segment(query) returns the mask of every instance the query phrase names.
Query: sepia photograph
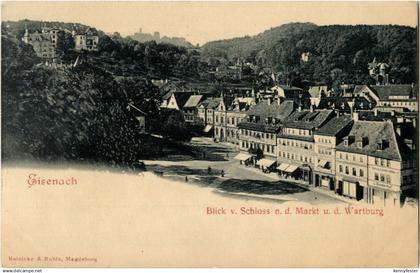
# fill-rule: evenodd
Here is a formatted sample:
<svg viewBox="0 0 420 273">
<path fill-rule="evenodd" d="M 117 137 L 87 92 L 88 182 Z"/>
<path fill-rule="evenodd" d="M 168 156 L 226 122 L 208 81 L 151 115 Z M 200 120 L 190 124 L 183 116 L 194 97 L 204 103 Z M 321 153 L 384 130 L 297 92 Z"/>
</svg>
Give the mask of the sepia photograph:
<svg viewBox="0 0 420 273">
<path fill-rule="evenodd" d="M 1 5 L 1 257 L 4 268 L 283 268 L 419 268 L 418 231 L 418 1 L 295 1 L 246 2 L 210 1 L 178 2 L 174 1 L 128 2 L 98 1 L 74 2 L 59 1 L 37 2 L 3 1 Z"/>
</svg>

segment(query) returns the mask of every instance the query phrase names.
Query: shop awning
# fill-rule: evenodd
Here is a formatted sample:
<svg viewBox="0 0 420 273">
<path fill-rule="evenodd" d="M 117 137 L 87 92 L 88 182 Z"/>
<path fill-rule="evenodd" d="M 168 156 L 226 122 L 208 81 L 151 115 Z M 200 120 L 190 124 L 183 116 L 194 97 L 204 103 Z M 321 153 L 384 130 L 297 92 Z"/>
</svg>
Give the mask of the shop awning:
<svg viewBox="0 0 420 273">
<path fill-rule="evenodd" d="M 214 127 L 211 125 L 206 125 L 203 131 L 206 133 L 210 132 L 210 130 Z"/>
<path fill-rule="evenodd" d="M 267 159 L 263 158 L 265 159 L 259 159 L 261 160 L 257 161 L 257 165 L 259 165 L 265 167 L 269 167 L 276 163 L 276 161 L 275 160 L 271 160 Z"/>
<path fill-rule="evenodd" d="M 248 154 L 240 153 L 233 158 L 235 159 L 245 161 L 251 158 L 252 156 Z"/>
<path fill-rule="evenodd" d="M 284 171 L 287 172 L 292 173 L 298 169 L 299 167 L 295 165 L 289 165 L 289 167 Z"/>
<path fill-rule="evenodd" d="M 325 168 L 326 164 L 327 166 L 328 161 L 324 160 L 320 159 L 322 160 L 319 160 L 318 165 L 320 167 Z"/>
<path fill-rule="evenodd" d="M 277 170 L 284 171 L 290 166 L 289 164 L 285 163 L 281 163 L 277 168 Z"/>
</svg>

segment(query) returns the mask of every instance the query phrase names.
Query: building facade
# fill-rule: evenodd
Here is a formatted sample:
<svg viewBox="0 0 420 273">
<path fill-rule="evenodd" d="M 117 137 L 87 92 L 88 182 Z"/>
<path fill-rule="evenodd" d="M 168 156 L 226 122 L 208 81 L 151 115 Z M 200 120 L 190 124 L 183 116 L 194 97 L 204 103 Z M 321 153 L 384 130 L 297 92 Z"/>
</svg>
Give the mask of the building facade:
<svg viewBox="0 0 420 273">
<path fill-rule="evenodd" d="M 387 205 L 399 205 L 403 203 L 408 191 L 412 190 L 416 185 L 416 168 L 414 162 L 414 153 L 400 140 L 395 131 L 392 121 L 364 121 L 356 120 L 353 124 L 350 133 L 336 146 L 336 193 L 358 200 L 362 200 L 367 203 L 386 206 Z"/>
<path fill-rule="evenodd" d="M 278 170 L 281 175 L 294 177 L 305 181 L 313 185 L 313 176 L 314 166 L 318 163 L 315 155 L 314 134 L 317 129 L 321 127 L 334 116 L 334 112 L 331 110 L 305 110 L 303 111 L 296 111 L 288 117 L 277 136 L 278 158 Z"/>
<path fill-rule="evenodd" d="M 294 111 L 295 105 L 293 101 L 286 101 L 282 102 L 279 100 L 272 102 L 269 99 L 260 101 L 260 102 L 248 111 L 248 114 L 244 120 L 238 124 L 239 134 L 239 148 L 242 154 L 249 158 L 241 161 L 248 161 L 253 165 L 265 170 L 275 168 L 277 157 L 277 134 L 286 118 Z M 239 153 L 238 157 L 244 158 Z"/>
<path fill-rule="evenodd" d="M 38 30 L 33 33 L 29 33 L 28 29 L 25 29 L 25 32 L 22 41 L 28 44 L 32 45 L 35 52 L 38 57 L 46 59 L 53 59 L 57 57 L 57 45 L 59 38 L 60 29 L 54 28 L 43 27 L 40 33 Z"/>
<path fill-rule="evenodd" d="M 97 31 L 91 28 L 89 28 L 84 31 L 78 31 L 74 30 L 73 33 L 74 40 L 75 44 L 75 49 L 78 50 L 96 51 L 98 50 L 98 46 L 99 38 Z"/>
</svg>

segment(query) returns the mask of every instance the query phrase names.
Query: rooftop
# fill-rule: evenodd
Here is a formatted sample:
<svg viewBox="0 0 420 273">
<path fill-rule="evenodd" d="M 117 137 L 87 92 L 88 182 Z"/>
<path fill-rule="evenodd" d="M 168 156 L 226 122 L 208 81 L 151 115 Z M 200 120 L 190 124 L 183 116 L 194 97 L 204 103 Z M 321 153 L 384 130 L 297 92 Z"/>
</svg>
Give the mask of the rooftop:
<svg viewBox="0 0 420 273">
<path fill-rule="evenodd" d="M 414 86 L 406 84 L 402 85 L 380 85 L 376 86 L 376 85 L 369 86 L 369 87 L 372 91 L 376 93 L 380 100 L 392 100 L 391 96 L 409 96 L 409 98 L 411 98 L 416 94 L 415 89 L 416 91 L 415 86 Z"/>
<path fill-rule="evenodd" d="M 192 92 L 174 92 L 172 95 L 174 96 L 178 105 L 178 107 L 183 108 L 186 103 L 188 100 L 193 94 Z"/>
<path fill-rule="evenodd" d="M 214 109 L 218 106 L 220 102 L 220 98 L 215 98 L 211 97 L 204 100 L 198 104 L 198 107 L 202 105 L 203 106 L 207 109 Z"/>
<path fill-rule="evenodd" d="M 297 111 L 291 114 L 284 123 L 284 127 L 294 128 L 301 129 L 312 130 L 320 127 L 333 116 L 333 110 L 319 110 L 315 111 L 305 110 L 303 111 Z"/>
<path fill-rule="evenodd" d="M 184 108 L 193 108 L 197 107 L 200 102 L 203 98 L 203 95 L 191 95 L 183 107 Z"/>
<path fill-rule="evenodd" d="M 401 161 L 402 159 L 400 152 L 399 144 L 397 138 L 393 125 L 390 121 L 355 121 L 349 134 L 349 139 L 354 137 L 354 140 L 348 141 L 348 145 L 345 145 L 344 140 L 336 146 L 337 150 L 369 155 L 393 160 Z M 364 139 L 363 147 L 358 146 L 358 142 L 362 141 Z M 382 149 L 378 149 L 378 143 L 382 143 Z"/>
<path fill-rule="evenodd" d="M 260 131 L 272 132 L 274 133 L 278 131 L 282 122 L 294 111 L 295 106 L 293 101 L 287 100 L 279 104 L 275 102 L 268 104 L 268 100 L 262 100 L 248 111 L 248 118 L 250 119 L 255 117 L 257 121 L 247 120 L 242 122 L 238 124 L 238 128 L 245 129 Z M 267 119 L 271 119 L 271 122 L 267 122 Z M 275 117 L 276 122 L 272 121 Z"/>
<path fill-rule="evenodd" d="M 326 123 L 319 129 L 314 133 L 318 135 L 331 136 L 335 136 L 352 123 L 352 117 L 349 115 L 341 115 L 343 116 L 338 116 L 334 117 Z"/>
<path fill-rule="evenodd" d="M 312 98 L 316 98 L 320 97 L 321 91 L 325 92 L 324 93 L 328 91 L 328 86 L 324 85 L 322 86 L 311 86 L 308 91 L 308 92 Z"/>
</svg>

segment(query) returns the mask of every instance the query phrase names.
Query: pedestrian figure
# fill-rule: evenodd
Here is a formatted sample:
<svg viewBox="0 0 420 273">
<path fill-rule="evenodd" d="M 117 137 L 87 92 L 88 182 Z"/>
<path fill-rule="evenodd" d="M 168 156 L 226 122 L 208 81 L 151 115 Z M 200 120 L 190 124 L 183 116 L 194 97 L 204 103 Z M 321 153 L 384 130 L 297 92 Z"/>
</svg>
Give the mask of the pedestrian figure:
<svg viewBox="0 0 420 273">
<path fill-rule="evenodd" d="M 207 170 L 208 170 L 208 174 L 211 174 L 211 167 L 209 166 Z"/>
<path fill-rule="evenodd" d="M 224 170 L 221 170 L 221 177 L 224 177 Z"/>
<path fill-rule="evenodd" d="M 188 182 L 188 178 L 189 177 L 185 176 L 185 182 Z"/>
</svg>

